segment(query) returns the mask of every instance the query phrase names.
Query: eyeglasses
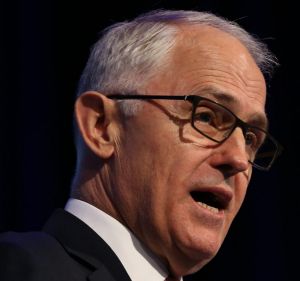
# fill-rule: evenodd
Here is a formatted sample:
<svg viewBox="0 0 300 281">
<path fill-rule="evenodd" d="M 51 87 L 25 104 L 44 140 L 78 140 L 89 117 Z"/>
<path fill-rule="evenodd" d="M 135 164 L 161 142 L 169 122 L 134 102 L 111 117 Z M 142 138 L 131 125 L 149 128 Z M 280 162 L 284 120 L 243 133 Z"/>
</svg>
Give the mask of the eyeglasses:
<svg viewBox="0 0 300 281">
<path fill-rule="evenodd" d="M 281 145 L 265 130 L 260 128 L 246 123 L 239 118 L 230 110 L 224 106 L 216 102 L 204 97 L 194 95 L 176 96 L 154 95 L 127 95 L 116 94 L 112 95 L 109 95 L 108 98 L 121 100 L 157 100 L 184 100 L 192 103 L 191 126 L 198 132 L 208 139 L 220 144 L 227 140 L 235 130 L 237 127 L 241 128 L 245 139 L 246 151 L 248 153 L 249 157 L 248 161 L 256 168 L 260 170 L 267 171 L 269 170 L 277 157 L 278 157 L 282 150 Z"/>
</svg>

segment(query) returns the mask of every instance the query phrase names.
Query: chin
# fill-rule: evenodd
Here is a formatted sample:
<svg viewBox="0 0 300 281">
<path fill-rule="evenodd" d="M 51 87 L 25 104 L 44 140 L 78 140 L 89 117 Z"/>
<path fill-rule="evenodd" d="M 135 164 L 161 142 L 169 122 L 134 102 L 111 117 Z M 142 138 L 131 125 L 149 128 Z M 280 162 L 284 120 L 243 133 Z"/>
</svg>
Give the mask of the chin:
<svg viewBox="0 0 300 281">
<path fill-rule="evenodd" d="M 193 274 L 201 270 L 213 257 L 212 257 L 208 259 L 202 259 L 202 260 L 197 262 L 196 264 L 195 260 L 193 263 L 181 262 L 179 265 L 175 266 L 169 270 L 173 273 L 174 276 L 179 276 L 177 277 Z"/>
<path fill-rule="evenodd" d="M 182 252 L 180 256 L 178 256 L 176 260 L 172 259 L 170 265 L 172 273 L 173 271 L 174 276 L 183 276 L 192 274 L 199 271 L 200 270 L 208 263 L 214 258 L 217 253 L 217 250 L 210 249 L 210 250 L 206 249 L 205 251 L 201 251 L 193 249 L 193 250 L 183 254 Z"/>
<path fill-rule="evenodd" d="M 192 267 L 188 270 L 186 272 L 184 275 L 188 275 L 193 274 L 199 271 L 208 263 L 214 258 L 212 256 L 210 259 L 206 259 L 206 260 L 200 262 Z"/>
<path fill-rule="evenodd" d="M 203 242 L 196 245 L 196 247 L 185 247 L 181 248 L 180 254 L 178 255 L 176 260 L 173 260 L 173 268 L 177 276 L 183 276 L 187 275 L 192 274 L 200 270 L 215 257 L 219 250 L 221 245 L 220 242 L 216 242 L 216 241 L 209 243 L 206 242 L 204 247 Z M 199 247 L 200 244 L 203 247 Z"/>
</svg>

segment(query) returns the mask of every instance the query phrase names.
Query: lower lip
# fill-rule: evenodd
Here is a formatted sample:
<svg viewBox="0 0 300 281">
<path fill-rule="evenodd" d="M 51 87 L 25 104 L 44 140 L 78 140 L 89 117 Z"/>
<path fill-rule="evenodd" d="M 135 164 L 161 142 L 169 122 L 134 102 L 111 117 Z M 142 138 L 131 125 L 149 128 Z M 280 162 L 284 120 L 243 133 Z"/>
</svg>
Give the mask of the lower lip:
<svg viewBox="0 0 300 281">
<path fill-rule="evenodd" d="M 215 212 L 203 206 L 192 199 L 196 207 L 197 207 L 198 213 L 200 213 L 201 218 L 205 219 L 205 221 L 206 221 L 213 224 L 218 224 L 223 223 L 223 222 L 225 218 L 225 214 L 224 210 L 220 210 L 217 212 Z"/>
</svg>

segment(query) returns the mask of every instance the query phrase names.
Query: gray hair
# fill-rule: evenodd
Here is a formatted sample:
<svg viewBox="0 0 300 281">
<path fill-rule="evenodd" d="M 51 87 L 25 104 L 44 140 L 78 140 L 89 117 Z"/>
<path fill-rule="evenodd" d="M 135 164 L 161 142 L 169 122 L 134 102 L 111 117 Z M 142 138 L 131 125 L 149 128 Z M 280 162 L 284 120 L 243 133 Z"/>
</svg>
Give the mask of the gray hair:
<svg viewBox="0 0 300 281">
<path fill-rule="evenodd" d="M 145 84 L 150 77 L 154 75 L 166 65 L 171 53 L 172 48 L 176 42 L 176 36 L 179 32 L 178 24 L 193 25 L 204 25 L 217 28 L 235 37 L 246 47 L 258 66 L 265 75 L 270 75 L 274 66 L 277 64 L 276 59 L 267 48 L 265 44 L 254 37 L 247 32 L 236 23 L 232 22 L 208 12 L 188 11 L 180 10 L 176 11 L 164 10 L 157 10 L 142 15 L 129 22 L 123 22 L 115 24 L 105 29 L 101 38 L 93 47 L 89 58 L 80 80 L 77 95 L 89 90 L 93 90 L 101 92 L 105 94 L 120 93 L 124 93 L 128 94 L 135 93 Z M 129 114 L 132 107 L 125 106 L 124 110 Z"/>
</svg>

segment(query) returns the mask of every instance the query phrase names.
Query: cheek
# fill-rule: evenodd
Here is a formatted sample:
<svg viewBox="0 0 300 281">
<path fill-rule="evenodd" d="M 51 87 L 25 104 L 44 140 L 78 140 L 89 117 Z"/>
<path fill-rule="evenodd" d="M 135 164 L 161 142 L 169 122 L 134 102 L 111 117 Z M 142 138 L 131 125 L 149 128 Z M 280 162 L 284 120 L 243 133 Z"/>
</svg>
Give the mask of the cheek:
<svg viewBox="0 0 300 281">
<path fill-rule="evenodd" d="M 189 150 L 195 150 L 196 155 L 200 150 L 201 155 L 199 155 L 200 159 L 206 158 L 207 157 L 212 153 L 212 149 L 218 145 L 217 143 L 209 139 L 195 129 L 194 129 L 190 123 L 186 123 L 185 125 L 180 127 L 179 132 L 179 137 L 180 141 L 184 144 L 188 144 L 190 145 Z"/>
<path fill-rule="evenodd" d="M 153 222 L 155 216 L 159 217 L 165 212 L 164 209 L 168 200 L 168 194 L 170 194 L 172 187 L 167 184 L 168 175 L 170 174 L 170 167 L 174 160 L 170 155 L 171 154 L 173 143 L 170 147 L 166 138 L 159 137 L 155 135 L 137 138 L 135 133 L 131 138 L 128 137 L 120 146 L 117 163 L 116 173 L 118 179 L 115 185 L 117 187 L 115 192 L 118 199 L 118 204 L 127 222 L 133 227 L 141 229 L 151 221 Z"/>
<path fill-rule="evenodd" d="M 158 233 L 156 235 L 167 234 L 168 225 L 173 223 L 181 219 L 177 211 L 182 203 L 186 200 L 187 192 L 184 184 L 185 180 L 191 172 L 192 162 L 186 159 L 191 159 L 192 155 L 183 154 L 186 149 L 179 149 L 179 146 L 167 146 L 165 145 L 146 155 L 146 157 L 135 162 L 134 177 L 139 179 L 130 188 L 133 190 L 132 195 L 135 199 L 139 209 L 136 213 L 140 230 L 144 236 L 150 236 L 151 233 Z"/>
<path fill-rule="evenodd" d="M 235 216 L 241 207 L 245 198 L 247 191 L 250 178 L 250 174 L 249 177 L 244 175 L 240 175 L 238 176 L 237 176 L 235 181 L 234 204 L 234 210 L 233 214 L 234 218 Z"/>
</svg>

